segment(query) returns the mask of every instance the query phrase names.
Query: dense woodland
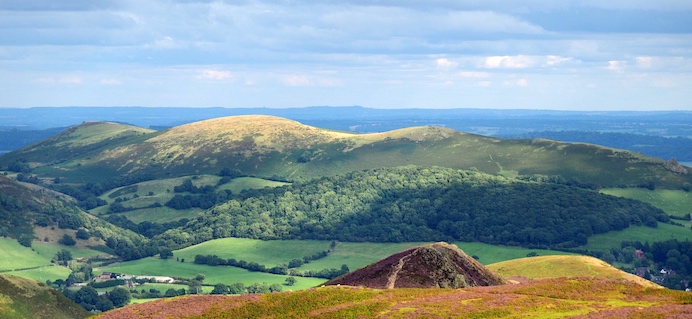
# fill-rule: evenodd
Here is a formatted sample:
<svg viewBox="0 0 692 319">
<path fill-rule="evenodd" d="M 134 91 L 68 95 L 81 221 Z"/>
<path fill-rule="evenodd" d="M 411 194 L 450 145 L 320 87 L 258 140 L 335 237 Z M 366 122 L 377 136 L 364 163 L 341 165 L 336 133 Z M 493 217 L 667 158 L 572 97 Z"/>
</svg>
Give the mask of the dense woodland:
<svg viewBox="0 0 692 319">
<path fill-rule="evenodd" d="M 222 237 L 242 237 L 262 239 L 322 239 L 348 241 L 393 242 L 416 241 L 479 241 L 494 244 L 517 245 L 532 247 L 571 247 L 585 244 L 591 235 L 625 228 L 631 225 L 644 225 L 655 227 L 658 221 L 665 222 L 669 220 L 664 212 L 648 204 L 632 200 L 603 195 L 593 191 L 564 185 L 521 181 L 470 171 L 409 166 L 356 172 L 278 188 L 243 192 L 239 197 L 217 206 L 180 228 L 170 230 L 155 238 L 161 246 L 176 248 Z"/>
</svg>

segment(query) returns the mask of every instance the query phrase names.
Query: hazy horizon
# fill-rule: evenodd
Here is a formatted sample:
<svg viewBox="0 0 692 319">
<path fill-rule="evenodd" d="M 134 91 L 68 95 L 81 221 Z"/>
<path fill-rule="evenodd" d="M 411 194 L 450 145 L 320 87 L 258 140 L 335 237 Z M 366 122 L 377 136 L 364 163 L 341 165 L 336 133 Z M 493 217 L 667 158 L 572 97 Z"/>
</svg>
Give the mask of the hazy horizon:
<svg viewBox="0 0 692 319">
<path fill-rule="evenodd" d="M 599 111 L 691 111 L 692 56 L 692 2 L 680 0 L 654 1 L 532 0 L 519 3 L 506 1 L 378 1 L 346 0 L 336 4 L 311 1 L 158 0 L 143 2 L 128 0 L 21 1 L 9 0 L 0 3 L 0 108 L 70 106 L 292 108 L 316 105 L 357 105 L 377 109 L 433 108 L 520 109 Z"/>
</svg>

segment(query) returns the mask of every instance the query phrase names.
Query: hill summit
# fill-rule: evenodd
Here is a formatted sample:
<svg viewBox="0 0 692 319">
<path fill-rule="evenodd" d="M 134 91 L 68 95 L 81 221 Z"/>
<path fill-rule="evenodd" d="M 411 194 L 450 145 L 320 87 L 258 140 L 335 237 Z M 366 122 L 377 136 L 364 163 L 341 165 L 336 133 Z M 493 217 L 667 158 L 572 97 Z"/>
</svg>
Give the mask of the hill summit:
<svg viewBox="0 0 692 319">
<path fill-rule="evenodd" d="M 377 262 L 328 282 L 324 285 L 338 285 L 361 286 L 380 289 L 387 288 L 458 288 L 501 285 L 507 283 L 504 279 L 490 271 L 481 264 L 454 245 L 440 242 L 411 248 L 383 259 Z"/>
</svg>

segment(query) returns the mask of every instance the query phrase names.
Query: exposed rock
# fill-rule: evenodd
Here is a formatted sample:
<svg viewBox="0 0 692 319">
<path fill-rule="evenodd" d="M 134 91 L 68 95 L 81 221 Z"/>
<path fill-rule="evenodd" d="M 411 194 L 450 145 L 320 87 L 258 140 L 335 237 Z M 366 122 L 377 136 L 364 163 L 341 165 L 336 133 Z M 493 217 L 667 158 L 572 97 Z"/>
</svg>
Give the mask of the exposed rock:
<svg viewBox="0 0 692 319">
<path fill-rule="evenodd" d="M 664 164 L 665 168 L 671 171 L 679 174 L 683 174 L 683 175 L 688 173 L 687 169 L 683 166 L 675 159 L 674 158 L 669 160 Z"/>
<path fill-rule="evenodd" d="M 462 288 L 466 287 L 499 285 L 507 283 L 504 279 L 488 270 L 481 264 L 454 245 L 443 243 L 435 243 L 412 248 L 393 255 L 367 266 L 330 281 L 324 285 L 338 285 L 361 286 L 372 288 Z"/>
</svg>

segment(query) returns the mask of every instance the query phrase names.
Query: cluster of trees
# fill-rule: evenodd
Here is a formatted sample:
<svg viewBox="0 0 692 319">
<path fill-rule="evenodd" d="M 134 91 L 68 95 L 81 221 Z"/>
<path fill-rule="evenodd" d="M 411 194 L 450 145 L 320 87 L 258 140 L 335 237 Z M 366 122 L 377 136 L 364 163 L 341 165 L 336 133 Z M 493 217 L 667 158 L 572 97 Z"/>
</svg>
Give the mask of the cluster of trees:
<svg viewBox="0 0 692 319">
<path fill-rule="evenodd" d="M 76 291 L 69 289 L 62 290 L 62 293 L 67 297 L 84 308 L 89 311 L 107 311 L 116 308 L 122 307 L 128 304 L 131 299 L 131 294 L 129 290 L 121 287 L 117 287 L 107 293 L 100 295 L 94 287 L 89 286 L 85 286 Z"/>
<path fill-rule="evenodd" d="M 561 248 L 586 244 L 589 236 L 614 230 L 621 230 L 631 225 L 644 225 L 656 227 L 657 222 L 668 222 L 669 218 L 662 210 L 638 201 L 610 196 L 584 189 L 555 184 L 522 181 L 475 172 L 436 167 L 430 168 L 408 166 L 355 172 L 272 189 L 256 190 L 217 206 L 178 229 L 169 230 L 157 237 L 158 243 L 170 247 L 182 246 L 222 237 L 242 237 L 262 239 L 308 239 L 383 242 L 426 241 L 478 241 L 495 244 Z"/>
<path fill-rule="evenodd" d="M 184 195 L 177 194 L 167 202 L 165 204 L 167 207 L 178 210 L 189 209 L 195 207 L 204 209 L 208 209 L 215 205 L 226 201 L 232 198 L 232 192 L 229 190 L 223 190 L 215 193 L 215 187 L 210 185 L 201 186 L 196 186 L 193 184 L 191 179 L 186 179 L 182 184 L 174 187 L 174 193 L 191 193 Z M 229 170 L 228 174 L 232 174 Z M 224 173 L 223 169 L 221 173 Z"/>
<path fill-rule="evenodd" d="M 122 228 L 127 229 L 144 236 L 148 238 L 151 238 L 164 232 L 170 229 L 184 226 L 190 219 L 185 218 L 175 221 L 160 223 L 145 221 L 139 223 L 135 223 L 124 216 L 120 215 L 107 215 L 104 219 L 112 224 Z"/>
<path fill-rule="evenodd" d="M 269 284 L 265 282 L 261 283 L 254 283 L 246 287 L 243 283 L 235 283 L 228 285 L 222 283 L 216 284 L 210 294 L 255 294 L 259 293 L 280 292 L 282 291 L 282 285 L 276 283 L 274 284 Z"/>
</svg>

